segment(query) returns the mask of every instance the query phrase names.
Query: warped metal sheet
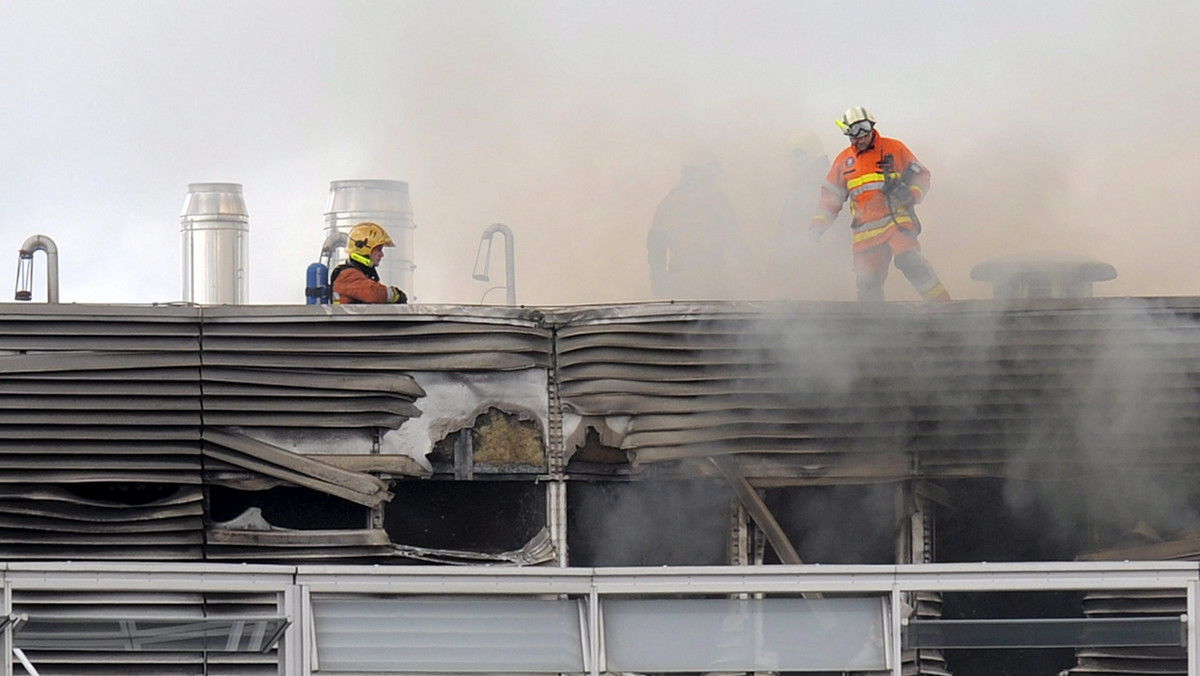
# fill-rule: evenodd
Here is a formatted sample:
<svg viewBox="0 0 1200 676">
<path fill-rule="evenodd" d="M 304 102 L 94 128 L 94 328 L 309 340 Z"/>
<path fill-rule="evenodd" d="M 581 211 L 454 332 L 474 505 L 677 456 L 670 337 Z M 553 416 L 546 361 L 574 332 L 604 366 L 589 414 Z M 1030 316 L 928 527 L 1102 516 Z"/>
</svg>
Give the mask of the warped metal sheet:
<svg viewBox="0 0 1200 676">
<path fill-rule="evenodd" d="M 166 383 L 178 387 L 185 387 L 198 381 L 199 373 L 196 368 L 186 368 L 158 367 L 147 364 L 144 368 L 110 369 L 92 369 L 80 371 L 67 370 L 59 372 L 44 371 L 27 373 L 4 372 L 4 380 L 14 382 L 34 381 L 57 385 L 56 381 L 67 380 L 91 385 L 90 381 L 98 381 L 124 384 L 125 380 L 149 383 Z"/>
<path fill-rule="evenodd" d="M 290 529 L 250 530 L 241 530 L 213 527 L 205 531 L 208 544 L 218 546 L 293 547 L 307 548 L 326 547 L 334 548 L 347 547 L 390 547 L 391 543 L 386 532 L 381 529 L 300 530 Z"/>
<path fill-rule="evenodd" d="M 317 389 L 325 391 L 360 391 L 381 393 L 388 392 L 418 398 L 426 393 L 411 376 L 400 374 L 381 375 L 368 372 L 357 372 L 350 374 L 343 372 L 324 372 L 307 369 L 273 370 L 263 368 L 243 369 L 223 368 L 206 364 L 203 372 L 206 392 L 217 383 L 227 384 L 231 387 L 235 384 L 243 384 L 289 388 Z"/>
<path fill-rule="evenodd" d="M 168 367 L 189 366 L 200 367 L 200 356 L 197 352 L 183 353 L 143 352 L 121 352 L 109 353 L 85 352 L 45 353 L 10 355 L 0 355 L 0 373 L 10 374 L 122 369 L 134 369 L 138 370 Z"/>
<path fill-rule="evenodd" d="M 128 397 L 132 396 L 161 398 L 166 397 L 200 398 L 201 388 L 199 382 L 177 382 L 147 381 L 145 372 L 135 377 L 131 377 L 127 380 L 103 380 L 73 379 L 70 388 L 73 397 Z M 16 377 L 7 377 L 0 381 L 0 395 L 18 395 L 22 397 L 43 396 L 62 396 L 65 392 L 59 379 L 42 378 L 36 379 L 20 379 Z"/>
<path fill-rule="evenodd" d="M 117 337 L 108 335 L 67 335 L 49 334 L 12 336 L 0 331 L 0 350 L 13 350 L 45 352 L 50 351 L 85 350 L 121 351 L 144 351 L 147 341 L 152 340 L 156 350 L 172 352 L 195 351 L 198 345 L 198 336 L 156 336 L 134 335 Z"/>
<path fill-rule="evenodd" d="M 203 523 L 200 515 L 174 517 L 158 514 L 152 519 L 143 519 L 120 522 L 109 521 L 83 522 L 76 520 L 65 520 L 55 517 L 45 518 L 36 516 L 8 513 L 0 508 L 0 529 L 22 529 L 42 532 L 75 533 L 85 534 L 89 536 L 108 535 L 116 535 L 118 540 L 124 540 L 125 536 L 133 534 L 169 532 L 193 532 Z"/>
<path fill-rule="evenodd" d="M 1068 462 L 1086 449 L 1132 463 L 1134 448 L 1152 452 L 1140 462 L 1175 464 L 1185 459 L 1172 449 L 1194 448 L 1200 427 L 1200 336 L 1195 300 L 1086 300 L 1016 303 L 957 303 L 947 306 L 892 304 L 875 308 L 853 304 L 697 304 L 668 308 L 660 304 L 566 311 L 554 315 L 558 338 L 560 395 L 567 410 L 583 416 L 628 416 L 617 441 L 639 463 L 730 453 L 908 452 L 949 472 L 959 456 L 964 470 L 994 454 L 993 467 L 1005 464 L 1009 449 L 1039 447 L 1039 462 Z M 1119 427 L 1131 406 L 1146 420 Z"/>
<path fill-rule="evenodd" d="M 0 439 L 106 440 L 149 441 L 184 440 L 198 440 L 200 436 L 200 429 L 194 425 L 180 426 L 161 424 L 153 426 L 107 425 L 99 427 L 75 426 L 64 426 L 50 427 L 27 424 L 23 418 L 19 424 L 0 425 Z"/>
<path fill-rule="evenodd" d="M 392 559 L 397 558 L 391 546 L 344 546 L 330 547 L 318 542 L 308 547 L 292 547 L 282 548 L 264 547 L 260 545 L 244 546 L 221 545 L 206 548 L 205 558 L 214 561 L 257 561 L 261 562 L 298 561 L 374 560 Z"/>
<path fill-rule="evenodd" d="M 51 532 L 36 529 L 24 530 L 0 527 L 0 545 L 64 545 L 72 547 L 85 546 L 122 546 L 131 548 L 151 547 L 169 545 L 203 545 L 203 538 L 201 532 L 194 528 L 189 531 L 174 531 L 159 533 L 126 532 L 115 538 L 109 537 L 100 532 L 73 533 Z"/>
<path fill-rule="evenodd" d="M 205 444 L 204 452 L 228 463 L 304 486 L 371 507 L 391 499 L 386 483 L 366 473 L 347 470 L 306 456 L 299 455 L 237 433 L 207 427 L 202 434 Z"/>
<path fill-rule="evenodd" d="M 48 504 L 65 503 L 69 505 L 79 505 L 85 512 L 94 507 L 108 507 L 111 503 L 79 496 L 58 486 L 15 486 L 0 484 L 0 499 L 5 501 L 18 500 L 28 501 L 27 504 L 42 503 Z M 199 502 L 202 498 L 199 488 L 191 487 L 179 487 L 172 494 L 156 499 L 152 504 L 133 506 L 123 504 L 122 509 L 135 514 L 143 510 L 173 509 L 174 507 Z M 59 504 L 54 509 L 70 509 Z"/>
<path fill-rule="evenodd" d="M 331 428 L 398 428 L 411 417 L 383 412 L 367 412 L 357 411 L 352 413 L 316 416 L 309 414 L 301 413 L 225 412 L 214 412 L 205 414 L 205 424 L 226 427 L 278 427 L 308 429 L 313 430 Z"/>
<path fill-rule="evenodd" d="M 201 543 L 189 538 L 187 542 L 175 543 L 135 543 L 117 545 L 91 543 L 79 538 L 68 538 L 67 541 L 53 543 L 31 542 L 21 539 L 11 542 L 0 541 L 7 560 L 26 560 L 49 561 L 74 560 L 82 561 L 91 560 L 180 561 L 196 561 L 206 557 Z"/>
<path fill-rule="evenodd" d="M 392 353 L 410 355 L 448 354 L 467 353 L 483 350 L 494 352 L 532 352 L 548 348 L 546 337 L 536 340 L 494 332 L 489 334 L 477 333 L 466 338 L 454 335 L 434 334 L 414 338 L 406 337 L 377 336 L 348 338 L 337 336 L 333 339 L 317 340 L 309 336 L 298 335 L 280 336 L 224 337 L 205 334 L 204 339 L 205 353 L 234 352 L 241 351 L 316 354 L 368 353 L 374 356 Z"/>
<path fill-rule="evenodd" d="M 200 396 L 192 395 L 180 397 L 146 396 L 89 396 L 80 392 L 75 392 L 68 396 L 63 394 L 10 396 L 0 395 L 0 411 L 19 410 L 52 410 L 56 412 L 72 410 L 97 410 L 105 412 L 131 410 L 141 411 L 145 414 L 160 411 L 197 411 L 201 409 Z"/>
<path fill-rule="evenodd" d="M 212 423 L 212 414 L 227 412 L 253 412 L 266 417 L 271 413 L 284 412 L 311 416 L 315 414 L 340 415 L 354 413 L 384 413 L 399 417 L 409 418 L 419 416 L 421 411 L 408 400 L 395 397 L 381 397 L 365 395 L 327 396 L 315 401 L 312 397 L 289 398 L 277 397 L 214 396 L 204 398 L 205 421 Z M 303 417 L 295 426 L 304 427 Z"/>
<path fill-rule="evenodd" d="M 113 454 L 102 457 L 71 455 L 54 455 L 52 470 L 64 472 L 92 469 L 100 471 L 113 470 L 140 470 L 148 472 L 167 471 L 183 472 L 196 470 L 199 465 L 199 454 L 173 457 L 164 457 L 156 455 L 125 455 Z M 0 470 L 47 469 L 47 457 L 50 453 L 43 452 L 38 454 L 15 455 L 9 454 L 0 455 Z"/>
<path fill-rule="evenodd" d="M 0 482 L 21 485 L 56 483 L 69 484 L 104 483 L 144 483 L 201 484 L 202 480 L 198 470 L 193 468 L 177 472 L 155 471 L 133 467 L 135 468 L 117 469 L 89 468 L 85 470 L 63 471 L 54 469 L 6 470 L 0 472 Z"/>
<path fill-rule="evenodd" d="M 51 508 L 38 501 L 8 502 L 0 505 L 0 513 L 8 515 L 23 515 L 67 521 L 94 523 L 108 523 L 149 521 L 162 518 L 197 517 L 204 516 L 199 493 L 193 501 L 187 504 L 132 508 L 128 507 L 116 509 L 97 509 L 93 506 L 69 504 L 58 505 Z"/>
<path fill-rule="evenodd" d="M 363 363 L 361 369 L 372 371 L 420 371 L 437 370 L 460 371 L 496 371 L 525 369 L 549 366 L 550 358 L 547 353 L 536 352 L 515 354 L 511 353 L 473 353 L 417 355 L 389 354 L 372 355 L 368 363 Z M 348 357 L 343 354 L 315 355 L 294 355 L 242 353 L 205 353 L 205 363 L 212 366 L 253 368 L 262 367 L 281 369 L 285 368 L 326 369 L 343 371 L 348 368 Z"/>
</svg>

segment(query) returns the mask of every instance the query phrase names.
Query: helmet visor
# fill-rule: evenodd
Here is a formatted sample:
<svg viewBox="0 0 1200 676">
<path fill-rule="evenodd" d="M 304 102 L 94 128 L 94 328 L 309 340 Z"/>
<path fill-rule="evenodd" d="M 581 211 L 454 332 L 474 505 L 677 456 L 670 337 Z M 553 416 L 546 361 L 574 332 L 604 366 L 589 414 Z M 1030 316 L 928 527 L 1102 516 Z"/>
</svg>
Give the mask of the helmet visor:
<svg viewBox="0 0 1200 676">
<path fill-rule="evenodd" d="M 873 128 L 873 124 L 869 121 L 865 120 L 861 120 L 844 128 L 844 134 L 848 137 L 855 139 L 862 138 L 871 132 Z"/>
</svg>

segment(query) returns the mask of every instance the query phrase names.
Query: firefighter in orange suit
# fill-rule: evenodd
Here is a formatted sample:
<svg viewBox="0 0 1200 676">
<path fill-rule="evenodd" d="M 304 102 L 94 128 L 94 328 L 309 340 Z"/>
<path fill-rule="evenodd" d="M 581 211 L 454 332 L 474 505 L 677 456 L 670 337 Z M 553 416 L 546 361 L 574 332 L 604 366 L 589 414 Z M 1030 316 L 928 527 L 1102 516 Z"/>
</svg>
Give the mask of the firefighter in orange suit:
<svg viewBox="0 0 1200 676">
<path fill-rule="evenodd" d="M 921 228 L 912 205 L 920 203 L 929 187 L 931 174 L 902 142 L 878 135 L 873 117 L 864 107 L 849 108 L 837 122 L 851 144 L 835 158 L 821 190 L 817 210 L 810 223 L 810 238 L 815 241 L 829 228 L 847 200 L 850 204 L 853 260 L 859 301 L 882 302 L 885 298 L 883 288 L 893 257 L 896 265 L 925 300 L 946 301 L 951 299 L 932 267 L 921 253 L 917 238 Z"/>
<path fill-rule="evenodd" d="M 378 304 L 387 303 L 400 304 L 407 303 L 407 295 L 398 287 L 381 284 L 376 267 L 384 256 L 383 249 L 394 245 L 388 233 L 376 223 L 363 222 L 354 226 L 349 232 L 346 247 L 349 259 L 330 273 L 335 303 L 345 304 L 374 303 Z"/>
</svg>

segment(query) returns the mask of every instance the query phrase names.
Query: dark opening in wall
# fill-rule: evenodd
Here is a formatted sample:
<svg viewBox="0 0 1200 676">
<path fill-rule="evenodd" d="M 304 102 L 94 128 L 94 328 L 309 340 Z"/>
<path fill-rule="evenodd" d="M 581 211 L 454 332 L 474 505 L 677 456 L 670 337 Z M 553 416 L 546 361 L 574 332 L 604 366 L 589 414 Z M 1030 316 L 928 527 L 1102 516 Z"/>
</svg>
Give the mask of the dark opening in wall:
<svg viewBox="0 0 1200 676">
<path fill-rule="evenodd" d="M 81 498 L 133 506 L 149 504 L 173 496 L 179 489 L 179 485 L 173 484 L 118 482 L 97 482 L 98 483 L 62 484 L 63 489 Z"/>
<path fill-rule="evenodd" d="M 942 594 L 943 619 L 987 619 L 1082 618 L 1082 592 L 1040 592 L 972 593 L 957 592 Z M 1024 674 L 1058 674 L 1076 665 L 1075 648 L 965 649 L 944 650 L 943 654 L 950 672 L 956 676 L 1014 676 Z"/>
<path fill-rule="evenodd" d="M 1087 539 L 1088 525 L 1082 510 L 1085 503 L 1077 485 L 1014 483 L 1000 479 L 972 479 L 937 482 L 947 493 L 949 505 L 935 505 L 935 550 L 936 562 L 1074 561 Z M 1018 618 L 1059 618 L 1082 617 L 1081 592 L 1016 592 L 1008 593 L 947 593 L 942 596 L 943 619 Z M 1007 676 L 1019 674 L 1055 674 L 1076 664 L 1073 648 L 1054 649 L 970 649 L 944 651 L 947 665 L 954 676 Z"/>
<path fill-rule="evenodd" d="M 797 486 L 764 490 L 764 501 L 804 563 L 849 564 L 890 564 L 895 562 L 896 486 L 892 484 L 846 486 Z M 778 555 L 768 546 L 764 554 L 764 562 L 775 564 L 780 562 Z"/>
<path fill-rule="evenodd" d="M 363 506 L 322 493 L 301 487 L 279 487 L 262 491 L 243 491 L 211 485 L 208 489 L 208 512 L 210 520 L 217 523 L 228 521 L 240 515 L 251 507 L 258 507 L 266 521 L 275 526 L 300 530 L 354 529 L 367 528 L 369 523 L 369 510 Z"/>
<path fill-rule="evenodd" d="M 946 491 L 949 505 L 935 505 L 935 554 L 937 562 L 988 562 L 1072 561 L 1084 550 L 1088 537 L 1088 520 L 1084 510 L 1085 498 L 1077 484 L 1018 482 L 1004 479 L 971 479 L 937 482 Z"/>
<path fill-rule="evenodd" d="M 451 432 L 435 443 L 427 457 L 433 468 L 435 476 L 451 475 L 461 479 L 471 477 L 475 474 L 510 475 L 539 475 L 546 472 L 545 444 L 538 422 L 491 407 L 476 417 L 471 428 Z"/>
<path fill-rule="evenodd" d="M 412 480 L 393 483 L 392 490 L 395 496 L 384 508 L 384 526 L 392 542 L 420 547 L 489 553 L 501 553 L 520 549 L 546 525 L 546 488 L 544 484 L 531 481 L 469 481 Z"/>
<path fill-rule="evenodd" d="M 649 479 L 635 482 L 570 482 L 567 487 L 568 523 L 568 557 L 571 566 L 722 565 L 726 563 L 730 524 L 730 502 L 733 493 L 724 481 L 711 479 L 691 480 Z"/>
<path fill-rule="evenodd" d="M 566 467 L 567 473 L 573 477 L 595 476 L 599 477 L 612 476 L 627 476 L 632 473 L 626 451 L 602 444 L 599 433 L 593 426 L 588 426 L 585 431 L 583 444 L 572 453 Z"/>
</svg>

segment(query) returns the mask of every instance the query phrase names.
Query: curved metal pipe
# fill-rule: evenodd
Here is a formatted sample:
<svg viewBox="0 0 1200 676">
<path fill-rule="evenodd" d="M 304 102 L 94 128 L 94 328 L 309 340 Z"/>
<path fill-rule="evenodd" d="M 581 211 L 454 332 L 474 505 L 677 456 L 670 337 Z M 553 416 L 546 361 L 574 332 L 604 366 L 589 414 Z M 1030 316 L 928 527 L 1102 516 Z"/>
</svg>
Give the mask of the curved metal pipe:
<svg viewBox="0 0 1200 676">
<path fill-rule="evenodd" d="M 332 266 L 332 262 L 338 249 L 344 249 L 348 241 L 348 233 L 340 230 L 330 230 L 324 242 L 323 242 L 318 260 L 328 268 Z"/>
<path fill-rule="evenodd" d="M 481 281 L 490 281 L 489 273 L 492 238 L 497 233 L 503 234 L 505 241 L 505 258 L 506 262 L 505 275 L 506 304 L 510 306 L 516 306 L 514 238 L 511 229 L 503 223 L 495 223 L 484 231 L 477 254 L 473 275 L 474 279 Z M 483 263 L 482 271 L 480 269 L 481 254 Z M 486 243 L 486 253 L 483 247 Z"/>
<path fill-rule="evenodd" d="M 19 258 L 15 299 L 19 301 L 28 301 L 32 299 L 32 292 L 33 254 L 38 251 L 42 251 L 46 254 L 47 268 L 47 303 L 59 303 L 58 249 L 53 240 L 46 235 L 36 234 L 28 238 L 22 245 L 19 251 Z"/>
</svg>

